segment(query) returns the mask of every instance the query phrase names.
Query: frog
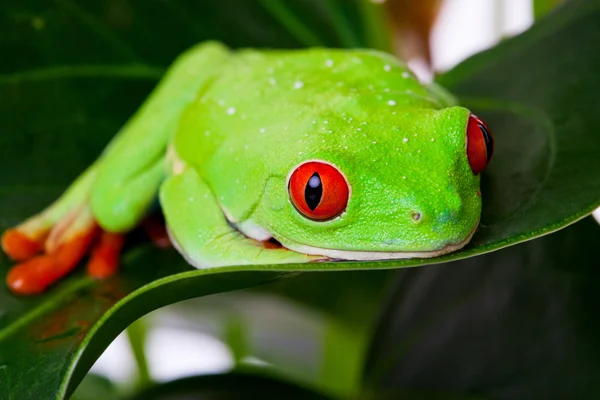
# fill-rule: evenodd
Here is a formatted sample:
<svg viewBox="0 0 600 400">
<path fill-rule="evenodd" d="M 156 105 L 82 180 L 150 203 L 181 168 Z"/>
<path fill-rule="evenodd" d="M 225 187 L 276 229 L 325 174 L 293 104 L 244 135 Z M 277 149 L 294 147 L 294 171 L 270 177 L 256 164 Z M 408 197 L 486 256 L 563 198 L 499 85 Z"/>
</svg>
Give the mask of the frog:
<svg viewBox="0 0 600 400">
<path fill-rule="evenodd" d="M 46 209 L 2 233 L 2 250 L 17 263 L 7 273 L 6 284 L 17 295 L 41 294 L 67 275 L 88 256 L 87 274 L 100 280 L 116 274 L 126 235 L 142 223 L 157 202 L 164 215 L 166 234 L 177 251 L 195 268 L 273 265 L 314 262 L 369 261 L 437 257 L 464 248 L 478 228 L 482 209 L 480 179 L 493 154 L 493 136 L 486 124 L 438 84 L 421 82 L 402 60 L 386 52 L 367 48 L 343 49 L 316 47 L 301 49 L 232 49 L 219 42 L 201 42 L 179 55 L 134 115 L 125 123 L 94 162 Z"/>
</svg>

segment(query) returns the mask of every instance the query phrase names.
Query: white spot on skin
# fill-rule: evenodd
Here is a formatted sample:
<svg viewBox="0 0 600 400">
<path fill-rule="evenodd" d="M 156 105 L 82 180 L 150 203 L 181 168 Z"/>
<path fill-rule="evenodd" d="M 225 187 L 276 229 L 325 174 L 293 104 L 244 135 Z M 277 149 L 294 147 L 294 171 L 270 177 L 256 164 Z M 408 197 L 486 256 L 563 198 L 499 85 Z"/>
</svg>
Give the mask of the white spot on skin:
<svg viewBox="0 0 600 400">
<path fill-rule="evenodd" d="M 266 129 L 264 128 L 260 128 L 260 133 L 265 133 L 266 131 Z"/>
<path fill-rule="evenodd" d="M 270 78 L 269 81 L 270 84 L 274 86 L 276 85 L 276 79 L 272 78 Z"/>
<path fill-rule="evenodd" d="M 207 130 L 204 132 L 205 136 L 209 136 L 210 135 L 210 131 L 208 130 Z"/>
<path fill-rule="evenodd" d="M 371 143 L 376 144 L 378 143 L 375 141 Z"/>
<path fill-rule="evenodd" d="M 299 155 L 303 154 L 303 152 L 298 152 Z"/>
<path fill-rule="evenodd" d="M 405 71 L 402 73 L 402 77 L 406 79 L 411 78 L 411 74 L 409 72 Z"/>
<path fill-rule="evenodd" d="M 334 64 L 333 60 L 329 59 L 325 61 L 325 66 L 329 68 L 331 68 Z"/>
<path fill-rule="evenodd" d="M 404 143 L 408 142 L 409 139 L 408 138 L 404 138 L 403 141 Z"/>
<path fill-rule="evenodd" d="M 389 64 L 385 64 L 387 65 L 384 65 L 384 71 L 389 72 L 391 70 L 391 66 Z"/>
<path fill-rule="evenodd" d="M 395 106 L 397 104 L 396 101 L 392 100 L 389 100 L 388 103 L 390 106 Z"/>
<path fill-rule="evenodd" d="M 327 124 L 329 123 L 328 120 L 326 120 L 322 123 Z"/>
<path fill-rule="evenodd" d="M 236 108 L 235 107 L 231 107 L 227 109 L 227 114 L 231 115 L 235 114 L 236 110 Z"/>
<path fill-rule="evenodd" d="M 301 81 L 296 81 L 294 84 L 294 89 L 300 89 L 304 87 L 304 83 Z"/>
<path fill-rule="evenodd" d="M 361 131 L 361 128 L 357 128 L 357 131 Z"/>
<path fill-rule="evenodd" d="M 431 138 L 431 141 L 434 142 L 435 140 L 435 138 Z"/>
<path fill-rule="evenodd" d="M 224 104 L 224 100 L 218 100 L 218 102 L 217 102 L 219 106 L 223 106 Z"/>
<path fill-rule="evenodd" d="M 406 176 L 401 177 L 404 179 L 406 179 Z"/>
</svg>

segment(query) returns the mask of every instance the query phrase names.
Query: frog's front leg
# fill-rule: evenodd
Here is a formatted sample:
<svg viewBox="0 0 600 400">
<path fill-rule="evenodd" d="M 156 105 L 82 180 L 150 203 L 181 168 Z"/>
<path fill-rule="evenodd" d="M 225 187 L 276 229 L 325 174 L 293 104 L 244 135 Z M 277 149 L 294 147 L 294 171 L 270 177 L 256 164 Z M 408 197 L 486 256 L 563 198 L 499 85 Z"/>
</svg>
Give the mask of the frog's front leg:
<svg viewBox="0 0 600 400">
<path fill-rule="evenodd" d="M 324 257 L 307 255 L 288 250 L 284 248 L 269 249 L 262 243 L 246 237 L 230 225 L 224 215 L 223 211 L 208 186 L 197 173 L 194 169 L 187 167 L 181 173 L 169 177 L 163 184 L 160 191 L 160 200 L 171 238 L 174 244 L 189 263 L 197 268 L 205 268 L 238 265 L 262 264 L 301 263 L 325 259 Z"/>
<path fill-rule="evenodd" d="M 145 215 L 156 197 L 160 184 L 165 176 L 165 156 L 167 145 L 176 127 L 181 113 L 230 56 L 230 51 L 218 43 L 210 42 L 195 47 L 182 54 L 169 69 L 157 87 L 138 111 L 119 132 L 96 162 L 76 180 L 60 199 L 47 209 L 16 227 L 5 232 L 2 238 L 3 249 L 12 259 L 21 262 L 10 270 L 6 282 L 14 292 L 21 294 L 38 294 L 70 272 L 92 248 L 88 271 L 93 277 L 106 277 L 115 272 L 118 264 L 118 254 L 123 243 L 123 234 L 136 226 Z"/>
</svg>

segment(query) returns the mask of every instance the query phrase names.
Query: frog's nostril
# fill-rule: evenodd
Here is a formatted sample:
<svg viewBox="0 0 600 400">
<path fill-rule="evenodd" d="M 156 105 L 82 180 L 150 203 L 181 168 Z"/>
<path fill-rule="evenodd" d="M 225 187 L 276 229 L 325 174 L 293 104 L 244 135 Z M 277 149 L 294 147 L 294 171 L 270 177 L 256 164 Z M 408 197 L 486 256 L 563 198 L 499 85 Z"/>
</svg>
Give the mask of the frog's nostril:
<svg viewBox="0 0 600 400">
<path fill-rule="evenodd" d="M 422 218 L 422 214 L 421 213 L 416 211 L 412 211 L 411 213 L 411 217 L 414 222 L 416 223 L 420 222 Z"/>
</svg>

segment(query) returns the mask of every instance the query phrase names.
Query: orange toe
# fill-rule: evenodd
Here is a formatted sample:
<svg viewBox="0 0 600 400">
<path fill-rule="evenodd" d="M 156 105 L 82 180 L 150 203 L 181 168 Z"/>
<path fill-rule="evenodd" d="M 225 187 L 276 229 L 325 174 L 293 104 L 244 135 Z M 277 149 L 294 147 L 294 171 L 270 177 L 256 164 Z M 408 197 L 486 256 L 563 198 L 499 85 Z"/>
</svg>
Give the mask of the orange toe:
<svg viewBox="0 0 600 400">
<path fill-rule="evenodd" d="M 93 225 L 76 237 L 67 242 L 62 244 L 54 251 L 48 254 L 36 256 L 11 268 L 7 275 L 6 282 L 12 292 L 21 295 L 33 295 L 42 293 L 50 286 L 73 270 L 86 253 L 99 230 Z"/>
<path fill-rule="evenodd" d="M 16 261 L 22 261 L 30 258 L 39 253 L 43 250 L 43 241 L 39 242 L 30 238 L 18 230 L 16 229 L 9 229 L 3 233 L 1 241 L 4 252 L 11 258 Z"/>
<path fill-rule="evenodd" d="M 12 292 L 21 295 L 33 295 L 43 293 L 57 278 L 55 277 L 56 265 L 56 261 L 53 257 L 47 256 L 39 256 L 31 259 L 12 268 L 7 275 L 6 282 Z"/>
<path fill-rule="evenodd" d="M 93 277 L 99 279 L 108 277 L 116 273 L 118 269 L 121 250 L 125 239 L 125 235 L 112 233 L 103 231 L 98 242 L 92 250 L 90 260 L 87 267 L 88 274 Z"/>
<path fill-rule="evenodd" d="M 172 244 L 168 234 L 164 220 L 162 220 L 155 216 L 151 216 L 143 220 L 141 224 L 146 233 L 155 246 L 164 249 L 171 248 Z"/>
</svg>

